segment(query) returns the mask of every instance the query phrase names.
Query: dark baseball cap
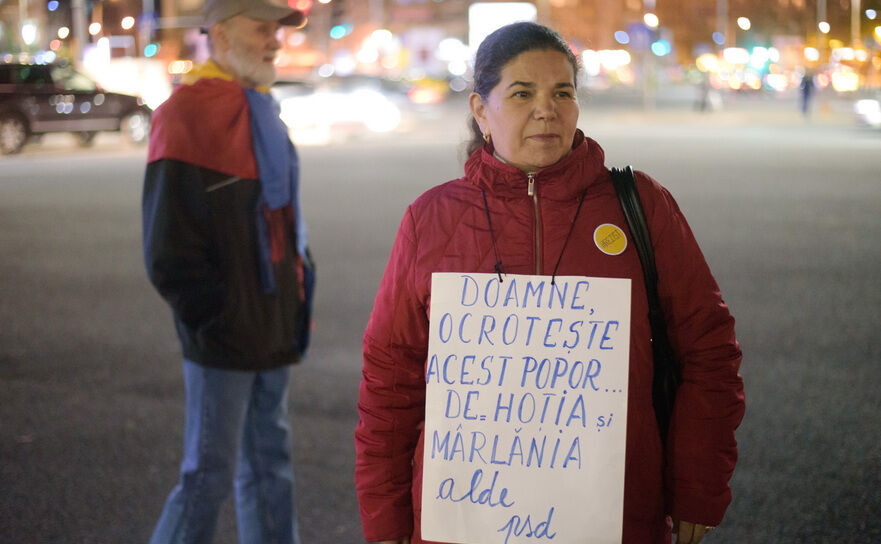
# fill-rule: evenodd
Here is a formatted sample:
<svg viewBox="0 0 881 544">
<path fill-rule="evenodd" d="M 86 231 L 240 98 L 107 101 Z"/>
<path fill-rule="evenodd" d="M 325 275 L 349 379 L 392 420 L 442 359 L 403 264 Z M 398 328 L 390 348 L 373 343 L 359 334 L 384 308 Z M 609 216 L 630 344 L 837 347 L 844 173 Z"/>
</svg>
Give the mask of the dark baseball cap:
<svg viewBox="0 0 881 544">
<path fill-rule="evenodd" d="M 303 25 L 306 18 L 303 12 L 289 7 L 283 3 L 278 3 L 272 0 L 205 0 L 203 11 L 203 28 L 208 29 L 214 24 L 238 15 L 242 15 L 256 20 L 277 21 L 284 26 L 293 26 L 298 27 Z"/>
</svg>

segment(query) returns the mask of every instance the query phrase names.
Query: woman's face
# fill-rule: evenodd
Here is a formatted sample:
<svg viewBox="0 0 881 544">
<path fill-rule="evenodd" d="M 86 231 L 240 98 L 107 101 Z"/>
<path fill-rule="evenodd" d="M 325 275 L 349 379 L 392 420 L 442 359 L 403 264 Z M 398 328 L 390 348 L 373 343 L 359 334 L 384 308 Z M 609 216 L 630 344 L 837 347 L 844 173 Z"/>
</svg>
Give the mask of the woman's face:
<svg viewBox="0 0 881 544">
<path fill-rule="evenodd" d="M 531 50 L 520 54 L 502 67 L 500 80 L 484 101 L 477 92 L 470 95 L 471 110 L 483 133 L 489 133 L 497 154 L 526 173 L 554 164 L 569 153 L 575 133 L 579 110 L 576 94 L 573 68 L 565 54 L 555 50 Z"/>
</svg>

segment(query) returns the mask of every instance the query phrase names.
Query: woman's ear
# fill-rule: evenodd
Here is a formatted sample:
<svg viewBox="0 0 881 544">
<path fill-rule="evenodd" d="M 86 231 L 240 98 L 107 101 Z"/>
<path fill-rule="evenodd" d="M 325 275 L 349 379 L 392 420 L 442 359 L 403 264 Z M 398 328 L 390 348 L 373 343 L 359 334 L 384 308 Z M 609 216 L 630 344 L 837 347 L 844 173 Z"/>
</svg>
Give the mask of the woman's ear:
<svg viewBox="0 0 881 544">
<path fill-rule="evenodd" d="M 472 92 L 469 97 L 469 105 L 473 116 L 481 130 L 482 133 L 486 133 L 487 127 L 486 128 L 485 107 L 482 98 L 478 93 Z"/>
</svg>

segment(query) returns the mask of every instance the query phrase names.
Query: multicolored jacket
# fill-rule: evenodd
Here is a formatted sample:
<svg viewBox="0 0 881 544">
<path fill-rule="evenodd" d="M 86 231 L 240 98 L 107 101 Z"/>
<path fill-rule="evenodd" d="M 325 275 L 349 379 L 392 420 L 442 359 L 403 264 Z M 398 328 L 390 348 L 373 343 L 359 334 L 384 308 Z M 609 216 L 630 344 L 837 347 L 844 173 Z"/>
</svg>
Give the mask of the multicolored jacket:
<svg viewBox="0 0 881 544">
<path fill-rule="evenodd" d="M 293 181 L 275 180 L 294 196 L 273 209 L 267 204 L 265 180 L 261 182 L 261 171 L 271 171 L 259 154 L 251 104 L 246 90 L 209 62 L 188 84 L 181 85 L 154 113 L 143 193 L 144 254 L 149 279 L 171 307 L 185 358 L 208 367 L 241 370 L 265 370 L 299 361 L 308 344 L 315 269 L 305 248 L 305 230 L 298 208 L 296 180 L 298 168 L 292 144 L 284 168 Z"/>
</svg>

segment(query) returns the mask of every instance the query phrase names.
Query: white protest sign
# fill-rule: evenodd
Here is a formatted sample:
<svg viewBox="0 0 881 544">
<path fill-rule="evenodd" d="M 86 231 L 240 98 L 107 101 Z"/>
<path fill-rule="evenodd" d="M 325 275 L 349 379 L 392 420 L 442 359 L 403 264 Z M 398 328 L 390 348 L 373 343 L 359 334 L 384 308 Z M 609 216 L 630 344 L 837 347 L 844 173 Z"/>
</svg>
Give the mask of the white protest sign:
<svg viewBox="0 0 881 544">
<path fill-rule="evenodd" d="M 495 274 L 433 273 L 432 278 L 422 501 L 422 536 L 426 540 L 466 544 L 552 543 L 557 544 L 620 543 L 622 526 L 630 323 L 630 279 L 558 277 L 506 275 L 501 283 Z"/>
</svg>

